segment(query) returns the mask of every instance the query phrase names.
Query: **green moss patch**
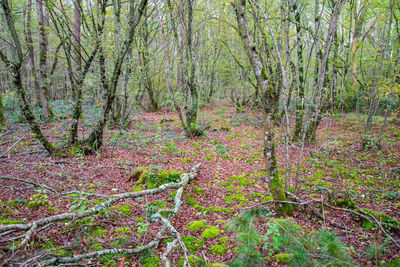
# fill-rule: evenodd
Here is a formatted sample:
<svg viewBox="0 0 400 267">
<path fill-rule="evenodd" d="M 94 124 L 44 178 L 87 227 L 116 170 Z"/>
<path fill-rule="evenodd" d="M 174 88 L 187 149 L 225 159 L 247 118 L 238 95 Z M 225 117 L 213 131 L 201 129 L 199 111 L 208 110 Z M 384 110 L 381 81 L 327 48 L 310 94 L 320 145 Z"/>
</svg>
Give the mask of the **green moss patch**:
<svg viewBox="0 0 400 267">
<path fill-rule="evenodd" d="M 192 266 L 197 266 L 196 264 L 202 260 L 198 257 L 194 255 L 188 255 L 189 264 Z M 184 258 L 182 257 L 178 262 L 178 266 L 181 267 L 185 266 L 184 265 Z"/>
<path fill-rule="evenodd" d="M 18 224 L 22 224 L 25 222 L 21 220 L 3 219 L 5 220 L 1 220 L 0 223 L 2 225 L 7 225 Z"/>
<path fill-rule="evenodd" d="M 218 227 L 212 226 L 210 227 L 206 229 L 205 229 L 201 235 L 202 238 L 205 239 L 213 239 L 219 235 L 220 233 L 220 229 Z"/>
<path fill-rule="evenodd" d="M 197 204 L 198 203 L 197 199 L 193 198 L 187 198 L 186 200 L 186 204 L 189 204 L 187 205 L 193 206 Z"/>
<path fill-rule="evenodd" d="M 187 229 L 193 232 L 198 231 L 199 229 L 208 227 L 205 223 L 205 221 L 201 220 L 199 221 L 192 221 L 187 227 Z"/>
<path fill-rule="evenodd" d="M 204 241 L 193 236 L 183 236 L 182 239 L 186 247 L 189 251 L 194 252 L 203 247 Z"/>
<path fill-rule="evenodd" d="M 129 180 L 132 181 L 136 181 L 134 186 L 144 186 L 148 189 L 152 189 L 157 187 L 163 184 L 173 182 L 178 182 L 180 181 L 180 177 L 182 174 L 181 172 L 177 172 L 172 170 L 170 171 L 163 171 L 158 174 L 152 172 L 150 168 L 146 167 L 137 167 L 130 176 Z"/>
<path fill-rule="evenodd" d="M 228 245 L 229 241 L 227 237 L 225 236 L 220 238 L 219 239 L 219 244 L 211 245 L 210 250 L 211 253 L 213 254 L 224 255 L 227 253 L 228 249 Z"/>
<path fill-rule="evenodd" d="M 134 206 L 130 204 L 125 204 L 127 205 L 120 205 L 114 208 L 116 209 L 116 210 L 125 215 L 129 215 L 128 216 L 132 214 L 132 210 L 134 207 Z"/>
</svg>

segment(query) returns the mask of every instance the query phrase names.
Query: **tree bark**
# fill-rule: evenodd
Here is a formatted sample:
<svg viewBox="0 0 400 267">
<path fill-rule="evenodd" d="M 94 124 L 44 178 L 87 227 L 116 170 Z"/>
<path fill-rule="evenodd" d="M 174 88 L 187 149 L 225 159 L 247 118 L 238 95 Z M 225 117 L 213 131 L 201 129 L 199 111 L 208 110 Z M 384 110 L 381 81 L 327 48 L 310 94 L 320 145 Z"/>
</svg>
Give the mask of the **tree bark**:
<svg viewBox="0 0 400 267">
<path fill-rule="evenodd" d="M 47 51 L 48 47 L 47 36 L 47 32 L 45 27 L 45 23 L 43 9 L 43 5 L 41 1 L 36 1 L 37 17 L 38 24 L 39 40 L 39 79 L 41 87 L 40 93 L 43 111 L 43 115 L 45 120 L 51 119 L 52 115 L 49 107 L 48 98 L 48 92 L 47 69 Z"/>
<path fill-rule="evenodd" d="M 31 24 L 32 20 L 31 17 L 32 5 L 32 1 L 28 0 L 27 7 L 27 11 L 26 32 L 26 39 L 28 52 L 33 80 L 35 99 L 36 100 L 35 104 L 38 108 L 42 106 L 41 99 L 41 90 L 36 69 L 35 58 L 35 50 L 33 45 L 33 41 L 31 29 Z"/>
</svg>

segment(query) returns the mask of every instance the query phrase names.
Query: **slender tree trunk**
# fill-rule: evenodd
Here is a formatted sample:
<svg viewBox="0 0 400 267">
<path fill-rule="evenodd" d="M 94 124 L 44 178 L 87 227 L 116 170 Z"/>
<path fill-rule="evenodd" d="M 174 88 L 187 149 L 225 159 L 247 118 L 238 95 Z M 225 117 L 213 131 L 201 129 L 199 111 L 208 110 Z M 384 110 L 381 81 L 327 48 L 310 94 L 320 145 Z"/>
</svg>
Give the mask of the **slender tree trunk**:
<svg viewBox="0 0 400 267">
<path fill-rule="evenodd" d="M 48 47 L 47 36 L 47 32 L 45 26 L 44 14 L 43 9 L 43 5 L 41 1 L 36 1 L 37 17 L 38 22 L 39 42 L 39 79 L 41 87 L 41 93 L 40 91 L 44 119 L 47 120 L 51 118 L 51 112 L 49 107 L 48 98 L 48 91 L 47 68 L 47 53 Z"/>
<path fill-rule="evenodd" d="M 259 54 L 251 36 L 250 36 L 246 18 L 246 0 L 235 0 L 234 6 L 238 25 L 238 31 L 245 49 L 257 81 L 257 85 L 264 94 L 264 157 L 264 161 L 268 179 L 270 192 L 275 200 L 285 201 L 286 199 L 282 184 L 277 171 L 276 160 L 274 137 L 274 119 L 276 116 L 278 100 L 280 93 L 267 85 L 268 81 L 264 67 Z M 293 212 L 291 204 L 276 203 L 276 209 L 279 216 L 288 216 Z"/>
<path fill-rule="evenodd" d="M 41 95 L 40 91 L 41 91 L 37 73 L 36 69 L 35 58 L 35 50 L 33 45 L 33 41 L 31 29 L 31 24 L 32 20 L 31 16 L 32 8 L 32 1 L 28 0 L 27 7 L 27 11 L 26 32 L 26 36 L 27 48 L 28 50 L 31 69 L 31 73 L 32 72 L 35 97 L 35 103 L 37 107 L 41 107 L 42 106 L 41 101 Z"/>
<path fill-rule="evenodd" d="M 1 127 L 5 122 L 5 120 L 3 108 L 2 96 L 2 92 L 0 90 L 0 129 Z"/>
<path fill-rule="evenodd" d="M 296 110 L 295 129 L 293 134 L 293 138 L 296 142 L 301 138 L 302 128 L 303 128 L 304 108 L 304 72 L 303 49 L 303 45 L 301 31 L 301 25 L 300 4 L 298 0 L 294 2 L 292 8 L 295 13 L 296 32 L 297 50 L 298 72 L 297 78 L 298 92 L 298 97 L 296 105 Z"/>
<path fill-rule="evenodd" d="M 8 31 L 11 37 L 13 44 L 11 54 L 11 62 L 0 50 L 0 58 L 13 73 L 13 84 L 21 100 L 20 102 L 20 106 L 22 113 L 29 124 L 31 128 L 32 132 L 39 141 L 50 154 L 53 154 L 56 148 L 50 143 L 46 137 L 42 132 L 40 126 L 36 120 L 31 110 L 28 98 L 25 90 L 22 84 L 22 80 L 21 73 L 22 63 L 24 59 L 23 56 L 22 48 L 13 20 L 12 14 L 8 4 L 8 0 L 1 0 L 1 5 L 4 12 L 5 18 L 7 25 Z"/>
<path fill-rule="evenodd" d="M 78 139 L 78 134 L 79 120 L 81 116 L 82 102 L 82 86 L 76 86 L 78 81 L 82 81 L 81 49 L 81 15 L 80 0 L 74 0 L 74 16 L 73 35 L 74 39 L 73 44 L 73 57 L 70 57 L 70 65 L 73 65 L 75 67 L 70 72 L 70 78 L 75 92 L 74 96 L 75 96 L 74 102 L 75 100 L 73 115 L 73 120 L 70 131 L 69 140 L 69 144 L 76 144 Z M 73 60 L 74 64 L 71 63 Z"/>
</svg>

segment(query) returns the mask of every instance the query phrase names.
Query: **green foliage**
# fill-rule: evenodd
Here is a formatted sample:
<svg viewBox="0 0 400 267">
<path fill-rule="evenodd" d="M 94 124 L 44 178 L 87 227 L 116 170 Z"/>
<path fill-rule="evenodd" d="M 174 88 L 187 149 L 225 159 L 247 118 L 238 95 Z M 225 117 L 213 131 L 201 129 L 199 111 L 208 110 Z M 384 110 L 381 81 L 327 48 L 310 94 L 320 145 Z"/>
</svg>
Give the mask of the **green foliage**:
<svg viewBox="0 0 400 267">
<path fill-rule="evenodd" d="M 236 193 L 234 194 L 233 194 L 225 198 L 225 202 L 228 204 L 232 204 L 234 202 L 239 202 L 241 204 L 245 203 L 249 203 L 250 201 L 247 200 L 243 195 L 244 194 Z"/>
<path fill-rule="evenodd" d="M 91 235 L 94 236 L 99 237 L 103 236 L 109 232 L 109 230 L 99 227 L 97 227 L 92 231 Z"/>
<path fill-rule="evenodd" d="M 289 253 L 279 253 L 274 256 L 274 260 L 277 261 L 278 261 L 284 264 L 289 264 L 293 259 L 294 255 Z"/>
<path fill-rule="evenodd" d="M 219 228 L 215 226 L 212 226 L 204 230 L 202 234 L 201 235 L 202 238 L 205 239 L 213 239 L 219 235 L 220 234 L 220 230 Z"/>
<path fill-rule="evenodd" d="M 30 201 L 27 203 L 26 208 L 31 209 L 38 208 L 36 207 L 42 206 L 46 206 L 48 203 L 48 197 L 46 191 L 47 190 L 43 190 L 39 189 L 36 191 L 40 192 L 29 197 L 31 201 Z"/>
<path fill-rule="evenodd" d="M 398 259 L 395 259 L 387 264 L 387 267 L 396 267 L 400 266 L 400 258 L 396 258 Z"/>
<path fill-rule="evenodd" d="M 350 255 L 349 250 L 343 242 L 332 232 L 325 231 L 311 232 L 307 234 L 303 234 L 301 228 L 296 224 L 290 220 L 285 220 L 277 219 L 274 221 L 278 228 L 278 232 L 274 241 L 275 245 L 279 248 L 284 250 L 288 253 L 292 255 L 290 261 L 288 263 L 289 266 L 353 266 L 355 265 L 354 261 Z M 289 260 L 287 256 L 285 259 Z"/>
<path fill-rule="evenodd" d="M 224 146 L 221 144 L 217 144 L 216 146 L 215 144 L 215 148 L 218 154 L 222 154 L 220 155 L 226 154 L 230 152 L 229 149 L 228 149 Z"/>
<path fill-rule="evenodd" d="M 373 260 L 377 260 L 381 258 L 387 251 L 387 247 L 386 243 L 376 242 L 372 242 L 372 243 L 368 245 L 365 249 L 365 255 L 367 259 Z"/>
<path fill-rule="evenodd" d="M 261 241 L 261 236 L 258 231 L 255 224 L 257 220 L 264 212 L 260 209 L 256 208 L 243 212 L 234 218 L 230 220 L 227 226 L 227 229 L 235 234 L 237 239 L 237 247 L 238 255 L 234 262 L 231 266 L 264 266 L 264 261 L 262 255 L 259 250 L 259 248 Z"/>
</svg>

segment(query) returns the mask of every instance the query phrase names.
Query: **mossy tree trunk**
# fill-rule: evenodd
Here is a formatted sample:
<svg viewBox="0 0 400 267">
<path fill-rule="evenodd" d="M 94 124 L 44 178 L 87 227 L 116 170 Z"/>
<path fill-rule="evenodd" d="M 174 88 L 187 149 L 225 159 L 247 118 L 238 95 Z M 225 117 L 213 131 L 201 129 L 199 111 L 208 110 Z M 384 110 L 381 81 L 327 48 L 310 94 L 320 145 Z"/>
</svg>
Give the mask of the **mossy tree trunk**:
<svg viewBox="0 0 400 267">
<path fill-rule="evenodd" d="M 5 122 L 5 118 L 4 116 L 3 105 L 1 91 L 0 92 L 0 129 L 1 127 Z"/>
<path fill-rule="evenodd" d="M 236 0 L 234 3 L 234 7 L 238 25 L 238 31 L 251 65 L 257 81 L 257 85 L 263 93 L 264 111 L 264 162 L 268 178 L 269 188 L 274 200 L 283 201 L 287 200 L 277 169 L 274 138 L 274 128 L 276 115 L 277 115 L 280 92 L 279 88 L 268 86 L 268 78 L 266 72 L 266 67 L 264 66 L 257 48 L 250 35 L 246 18 L 246 0 Z M 291 205 L 287 203 L 276 203 L 276 210 L 279 216 L 290 216 L 293 210 Z"/>
<path fill-rule="evenodd" d="M 49 94 L 47 68 L 47 52 L 48 48 L 47 31 L 45 26 L 45 22 L 43 8 L 43 4 L 40 0 L 36 2 L 38 24 L 39 38 L 39 80 L 41 89 L 40 92 L 40 96 L 42 104 L 43 112 L 44 119 L 47 120 L 55 116 L 54 115 L 49 105 L 49 99 L 48 101 Z"/>
<path fill-rule="evenodd" d="M 187 9 L 188 18 L 187 16 L 186 47 L 186 62 L 187 70 L 185 84 L 186 100 L 185 111 L 186 125 L 185 130 L 188 137 L 192 137 L 200 135 L 197 125 L 198 101 L 199 99 L 197 85 L 195 79 L 196 68 L 193 47 L 193 0 L 187 0 Z"/>
<path fill-rule="evenodd" d="M 149 33 L 148 24 L 146 20 L 144 20 L 141 26 L 139 31 L 140 35 L 139 46 L 140 44 L 139 56 L 141 67 L 142 78 L 144 87 L 148 95 L 150 102 L 151 106 L 151 110 L 155 111 L 159 110 L 159 106 L 155 95 L 153 84 L 151 76 L 150 69 L 149 48 L 150 50 Z"/>
<path fill-rule="evenodd" d="M 11 57 L 10 61 L 0 50 L 0 58 L 5 64 L 7 68 L 10 68 L 13 78 L 13 84 L 21 100 L 20 102 L 20 106 L 22 113 L 29 124 L 31 128 L 31 130 L 35 136 L 49 153 L 53 154 L 56 148 L 50 143 L 46 137 L 42 132 L 39 124 L 36 120 L 31 110 L 30 104 L 27 95 L 26 91 L 22 84 L 21 69 L 22 71 L 22 63 L 24 60 L 24 56 L 21 45 L 14 23 L 10 8 L 9 9 L 8 0 L 1 0 L 1 5 L 4 13 L 7 26 L 9 34 L 12 40 L 12 46 Z"/>
<path fill-rule="evenodd" d="M 293 140 L 298 141 L 301 136 L 303 126 L 304 110 L 304 71 L 303 50 L 303 46 L 301 30 L 301 25 L 300 4 L 298 0 L 293 2 L 292 9 L 295 14 L 296 33 L 297 49 L 297 54 L 298 74 L 297 78 L 298 92 L 298 96 L 296 106 L 296 110 L 295 129 L 293 135 Z"/>
</svg>

